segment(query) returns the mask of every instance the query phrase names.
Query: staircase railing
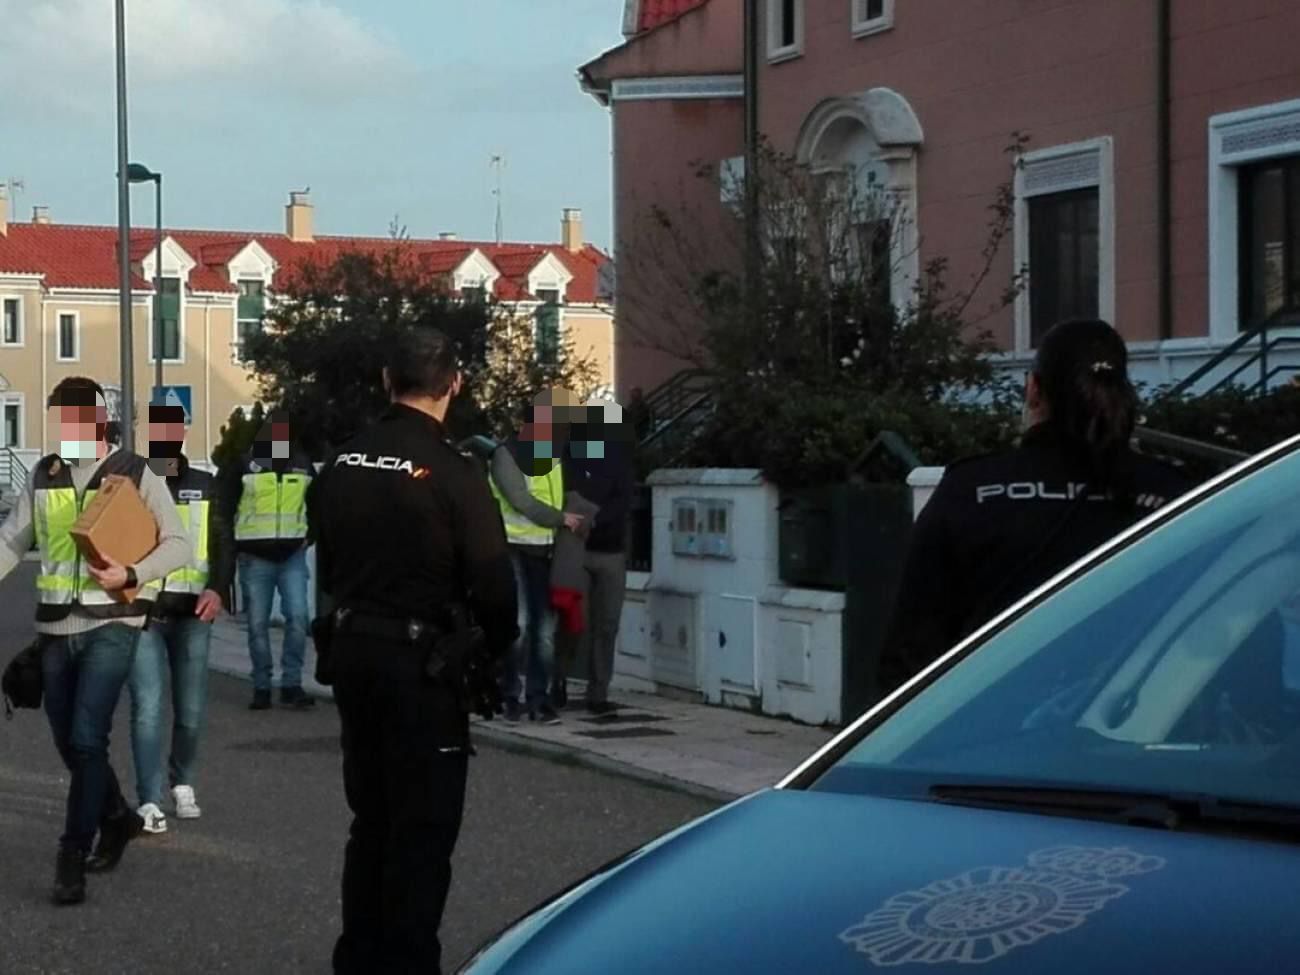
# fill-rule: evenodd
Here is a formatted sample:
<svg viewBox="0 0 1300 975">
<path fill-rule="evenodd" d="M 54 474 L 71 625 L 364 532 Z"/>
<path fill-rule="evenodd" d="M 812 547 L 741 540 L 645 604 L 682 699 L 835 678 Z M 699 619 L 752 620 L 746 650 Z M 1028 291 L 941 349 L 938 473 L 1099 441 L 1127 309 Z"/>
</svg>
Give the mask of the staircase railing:
<svg viewBox="0 0 1300 975">
<path fill-rule="evenodd" d="M 0 491 L 7 489 L 14 491 L 21 490 L 27 483 L 29 472 L 25 465 L 11 447 L 0 448 Z"/>
<path fill-rule="evenodd" d="M 713 384 L 711 376 L 703 370 L 694 369 L 681 371 L 647 395 L 644 401 L 644 407 L 650 418 L 650 433 L 646 439 L 687 410 L 692 402 L 702 394 L 711 391 Z"/>
<path fill-rule="evenodd" d="M 1166 396 L 1173 398 L 1186 393 L 1252 344 L 1257 346 L 1245 360 L 1204 392 L 1211 393 L 1219 391 L 1235 382 L 1238 377 L 1253 367 L 1258 366 L 1258 378 L 1254 385 L 1254 392 L 1265 392 L 1276 377 L 1285 373 L 1300 371 L 1300 365 L 1270 365 L 1270 353 L 1282 346 L 1300 346 L 1300 335 L 1283 335 L 1271 334 L 1284 327 L 1300 325 L 1300 310 L 1289 307 L 1280 310 L 1255 326 L 1244 331 L 1231 343 L 1167 392 Z"/>
</svg>

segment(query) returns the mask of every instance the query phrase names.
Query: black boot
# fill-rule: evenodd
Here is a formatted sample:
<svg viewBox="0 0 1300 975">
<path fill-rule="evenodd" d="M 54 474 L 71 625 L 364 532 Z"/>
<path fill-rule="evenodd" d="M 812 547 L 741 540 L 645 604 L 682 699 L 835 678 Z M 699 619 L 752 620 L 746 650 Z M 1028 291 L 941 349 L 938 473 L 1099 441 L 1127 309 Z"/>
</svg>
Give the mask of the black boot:
<svg viewBox="0 0 1300 975">
<path fill-rule="evenodd" d="M 103 873 L 113 870 L 119 863 L 128 844 L 143 833 L 144 819 L 134 810 L 126 810 L 104 821 L 100 829 L 99 841 L 93 853 L 86 861 L 86 871 L 93 873 Z"/>
<path fill-rule="evenodd" d="M 300 687 L 282 688 L 280 698 L 281 706 L 301 710 L 310 710 L 316 706 L 316 701 Z"/>
<path fill-rule="evenodd" d="M 249 709 L 255 711 L 270 710 L 272 707 L 272 698 L 271 691 L 267 690 L 255 690 L 252 701 L 249 706 Z"/>
<path fill-rule="evenodd" d="M 55 905 L 73 905 L 82 903 L 85 899 L 85 855 L 81 850 L 60 848 L 56 865 L 56 875 L 52 898 Z"/>
</svg>

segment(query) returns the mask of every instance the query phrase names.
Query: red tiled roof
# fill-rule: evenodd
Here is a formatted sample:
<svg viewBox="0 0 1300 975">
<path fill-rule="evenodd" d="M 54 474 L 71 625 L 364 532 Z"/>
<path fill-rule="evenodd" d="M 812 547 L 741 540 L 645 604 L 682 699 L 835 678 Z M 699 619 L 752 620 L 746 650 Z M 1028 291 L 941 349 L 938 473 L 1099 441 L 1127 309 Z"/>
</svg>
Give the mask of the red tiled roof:
<svg viewBox="0 0 1300 975">
<path fill-rule="evenodd" d="M 691 10 L 703 5 L 708 0 L 641 0 L 637 29 L 638 33 L 654 29 L 680 17 Z"/>
<path fill-rule="evenodd" d="M 10 224 L 6 235 L 0 236 L 0 273 L 41 274 L 46 288 L 117 289 L 117 228 L 64 225 Z M 245 232 L 167 230 L 163 231 L 199 264 L 189 274 L 190 291 L 225 293 L 235 292 L 226 264 L 254 240 L 270 254 L 280 269 L 282 285 L 305 262 L 328 262 L 347 251 L 379 253 L 400 245 L 389 238 L 318 237 L 311 243 L 294 242 L 281 235 Z M 599 268 L 610 259 L 597 248 L 589 245 L 575 255 L 560 245 L 486 243 L 440 240 L 409 240 L 402 243 L 430 276 L 448 275 L 478 249 L 502 272 L 497 296 L 507 301 L 526 299 L 527 275 L 546 254 L 554 254 L 575 276 L 567 291 L 570 302 L 589 303 L 598 301 Z M 154 231 L 134 229 L 128 251 L 136 262 L 153 250 Z M 136 276 L 134 287 L 147 291 L 152 286 Z"/>
</svg>

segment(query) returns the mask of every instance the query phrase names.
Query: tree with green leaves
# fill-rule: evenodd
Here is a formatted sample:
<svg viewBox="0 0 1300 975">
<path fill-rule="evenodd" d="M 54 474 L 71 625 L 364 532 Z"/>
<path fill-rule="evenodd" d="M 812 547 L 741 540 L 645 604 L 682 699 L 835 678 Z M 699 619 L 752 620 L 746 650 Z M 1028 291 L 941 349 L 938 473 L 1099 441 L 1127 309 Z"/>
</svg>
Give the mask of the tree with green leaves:
<svg viewBox="0 0 1300 975">
<path fill-rule="evenodd" d="M 253 405 L 250 412 L 246 413 L 243 407 L 238 407 L 233 411 L 226 424 L 221 427 L 219 444 L 214 448 L 211 458 L 213 465 L 220 469 L 237 460 L 251 449 L 257 434 L 264 424 L 265 412 L 260 402 Z"/>
<path fill-rule="evenodd" d="M 297 265 L 269 310 L 261 333 L 248 339 L 246 354 L 265 402 L 290 413 L 305 448 L 319 459 L 379 417 L 388 405 L 381 381 L 387 350 L 404 329 L 437 328 L 450 336 L 466 381 L 463 394 L 453 402 L 448 418 L 449 433 L 457 439 L 477 434 L 502 435 L 516 406 L 548 386 L 561 385 L 584 392 L 595 373 L 590 363 L 577 357 L 570 342 L 560 342 L 546 362 L 538 362 L 531 319 L 486 298 L 452 294 L 444 275 L 432 274 L 423 255 L 400 238 L 376 251 L 347 251 L 328 262 Z"/>
</svg>

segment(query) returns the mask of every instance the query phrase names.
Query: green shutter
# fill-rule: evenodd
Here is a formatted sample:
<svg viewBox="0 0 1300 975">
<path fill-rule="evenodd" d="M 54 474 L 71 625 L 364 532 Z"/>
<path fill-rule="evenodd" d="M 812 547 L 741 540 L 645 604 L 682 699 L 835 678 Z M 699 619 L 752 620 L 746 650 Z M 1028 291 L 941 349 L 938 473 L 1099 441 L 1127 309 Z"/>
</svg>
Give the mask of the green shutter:
<svg viewBox="0 0 1300 975">
<path fill-rule="evenodd" d="M 559 359 L 560 306 L 554 302 L 540 305 L 536 312 L 536 349 L 538 361 L 543 364 L 555 364 Z"/>
</svg>

